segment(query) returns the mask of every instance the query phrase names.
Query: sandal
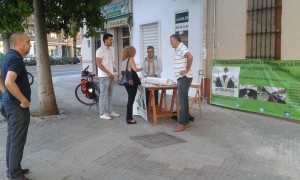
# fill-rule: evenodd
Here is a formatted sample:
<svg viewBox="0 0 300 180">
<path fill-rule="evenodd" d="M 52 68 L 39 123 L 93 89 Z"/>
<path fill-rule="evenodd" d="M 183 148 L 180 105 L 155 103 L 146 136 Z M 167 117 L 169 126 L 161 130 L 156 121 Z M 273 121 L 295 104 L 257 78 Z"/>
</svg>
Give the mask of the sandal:
<svg viewBox="0 0 300 180">
<path fill-rule="evenodd" d="M 137 122 L 135 120 L 131 119 L 132 120 L 127 120 L 127 124 L 136 124 Z"/>
</svg>

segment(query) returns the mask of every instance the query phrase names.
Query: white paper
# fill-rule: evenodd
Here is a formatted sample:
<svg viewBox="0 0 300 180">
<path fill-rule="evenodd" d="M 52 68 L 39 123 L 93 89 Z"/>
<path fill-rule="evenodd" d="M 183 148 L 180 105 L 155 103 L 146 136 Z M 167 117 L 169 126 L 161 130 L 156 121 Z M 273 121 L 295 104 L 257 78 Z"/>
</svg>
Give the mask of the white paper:
<svg viewBox="0 0 300 180">
<path fill-rule="evenodd" d="M 173 81 L 169 79 L 158 78 L 152 77 L 146 77 L 145 79 L 145 83 L 160 85 L 172 85 L 173 83 Z"/>
</svg>

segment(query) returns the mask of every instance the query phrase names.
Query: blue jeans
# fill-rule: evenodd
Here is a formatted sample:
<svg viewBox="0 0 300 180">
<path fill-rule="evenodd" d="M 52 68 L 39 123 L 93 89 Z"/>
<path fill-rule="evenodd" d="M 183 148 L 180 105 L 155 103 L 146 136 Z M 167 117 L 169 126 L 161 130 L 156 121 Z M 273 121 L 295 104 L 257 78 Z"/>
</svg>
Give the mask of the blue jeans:
<svg viewBox="0 0 300 180">
<path fill-rule="evenodd" d="M 185 76 L 178 78 L 177 81 L 178 95 L 180 115 L 179 120 L 179 124 L 184 125 L 188 124 L 189 122 L 189 118 L 190 116 L 189 111 L 189 107 L 188 94 L 190 86 L 191 86 L 192 78 L 188 78 Z"/>
<path fill-rule="evenodd" d="M 105 77 L 100 77 L 99 82 L 100 95 L 99 96 L 99 111 L 100 115 L 104 114 L 105 113 L 110 113 L 111 111 L 111 102 L 113 89 L 113 85 L 114 81 L 113 78 Z"/>
<path fill-rule="evenodd" d="M 6 115 L 4 109 L 4 105 L 3 107 L 1 102 L 0 107 L 0 111 L 2 116 L 6 119 Z"/>
<path fill-rule="evenodd" d="M 155 105 L 158 106 L 158 93 L 159 91 L 158 90 L 154 90 L 155 101 Z M 146 89 L 145 92 L 146 90 L 146 106 L 148 106 L 148 105 L 149 101 L 148 103 L 149 99 L 150 91 Z"/>
<path fill-rule="evenodd" d="M 25 178 L 24 177 L 22 173 L 21 162 L 22 160 L 24 147 L 26 142 L 28 129 L 30 121 L 30 115 L 29 108 L 21 108 L 18 104 L 16 105 L 5 105 L 4 108 L 5 112 L 7 116 L 7 135 L 6 154 L 7 174 L 10 179 L 15 179 L 13 180 Z"/>
</svg>

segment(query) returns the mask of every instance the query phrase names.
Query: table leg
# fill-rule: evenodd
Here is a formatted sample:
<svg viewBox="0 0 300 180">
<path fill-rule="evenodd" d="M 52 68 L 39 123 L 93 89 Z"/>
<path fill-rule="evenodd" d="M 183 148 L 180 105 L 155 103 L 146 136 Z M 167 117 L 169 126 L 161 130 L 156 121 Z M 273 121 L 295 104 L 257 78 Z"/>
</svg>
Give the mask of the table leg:
<svg viewBox="0 0 300 180">
<path fill-rule="evenodd" d="M 147 108 L 147 114 L 148 120 L 150 118 L 150 114 L 152 110 L 152 104 L 151 106 L 152 102 L 151 104 L 152 99 L 152 95 L 150 90 L 149 93 Z"/>
<path fill-rule="evenodd" d="M 177 120 L 179 120 L 180 112 L 179 111 L 178 98 L 177 90 L 174 90 L 175 92 L 176 108 L 177 116 Z"/>
<path fill-rule="evenodd" d="M 176 101 L 175 99 L 176 95 L 176 91 L 174 88 L 173 91 L 171 101 L 170 113 L 172 113 L 173 112 L 174 104 Z"/>
<path fill-rule="evenodd" d="M 163 95 L 164 101 L 164 108 L 166 112 L 168 109 L 168 104 L 167 99 L 166 90 L 163 90 L 164 96 Z"/>
<path fill-rule="evenodd" d="M 151 100 L 151 104 L 153 104 L 152 109 L 153 107 L 152 111 L 153 109 L 153 119 L 154 127 L 156 125 L 157 121 L 156 110 L 155 99 L 154 90 L 150 90 Z"/>
</svg>

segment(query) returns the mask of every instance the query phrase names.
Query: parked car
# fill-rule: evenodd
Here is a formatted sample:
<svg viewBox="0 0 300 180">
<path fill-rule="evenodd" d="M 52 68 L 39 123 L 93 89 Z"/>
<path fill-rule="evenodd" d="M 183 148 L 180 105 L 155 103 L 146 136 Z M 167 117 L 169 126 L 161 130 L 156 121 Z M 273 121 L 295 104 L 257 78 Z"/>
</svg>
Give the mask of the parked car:
<svg viewBox="0 0 300 180">
<path fill-rule="evenodd" d="M 58 60 L 62 58 L 56 55 L 51 55 L 50 58 L 50 60 Z"/>
<path fill-rule="evenodd" d="M 78 62 L 78 63 L 82 63 L 82 56 L 77 56 Z"/>
<path fill-rule="evenodd" d="M 76 56 L 76 58 L 74 57 L 65 57 L 64 60 L 65 60 L 69 63 L 67 64 L 77 64 L 79 60 Z"/>
<path fill-rule="evenodd" d="M 29 66 L 32 65 L 36 65 L 36 58 L 34 54 L 28 54 L 24 56 L 23 59 L 24 63 Z"/>
</svg>

